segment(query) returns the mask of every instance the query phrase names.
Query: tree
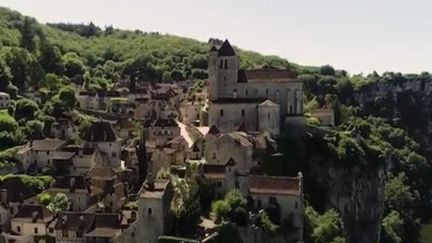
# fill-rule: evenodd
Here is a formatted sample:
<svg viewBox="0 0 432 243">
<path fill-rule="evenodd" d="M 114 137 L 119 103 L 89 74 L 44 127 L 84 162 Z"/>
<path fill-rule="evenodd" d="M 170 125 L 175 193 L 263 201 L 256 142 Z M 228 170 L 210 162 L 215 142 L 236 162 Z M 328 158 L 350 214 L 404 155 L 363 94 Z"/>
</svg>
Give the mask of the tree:
<svg viewBox="0 0 432 243">
<path fill-rule="evenodd" d="M 8 114 L 8 113 L 4 111 L 0 111 L 0 131 L 5 132 L 13 132 L 18 128 L 18 124 L 13 117 Z"/>
<path fill-rule="evenodd" d="M 211 216 L 214 221 L 218 223 L 219 222 L 220 222 L 227 217 L 228 214 L 231 209 L 228 203 L 224 200 L 216 200 L 218 201 L 214 201 L 211 206 Z"/>
<path fill-rule="evenodd" d="M 49 72 L 61 75 L 64 71 L 64 66 L 60 50 L 58 47 L 53 45 L 49 43 L 45 43 L 41 48 L 41 52 L 39 58 L 38 57 L 39 62 L 44 69 L 47 73 Z"/>
<path fill-rule="evenodd" d="M 6 91 L 9 84 L 12 78 L 9 67 L 6 64 L 3 59 L 0 58 L 0 91 Z"/>
<path fill-rule="evenodd" d="M 320 69 L 320 73 L 323 75 L 333 76 L 335 74 L 335 70 L 332 66 L 328 65 L 323 65 L 325 66 L 321 66 Z"/>
<path fill-rule="evenodd" d="M 30 18 L 26 16 L 24 19 L 22 28 L 21 29 L 21 47 L 25 48 L 29 51 L 31 52 L 34 50 L 35 46 L 34 37 L 35 37 L 35 33 L 33 23 L 34 21 Z"/>
<path fill-rule="evenodd" d="M 384 243 L 401 243 L 402 241 L 403 229 L 403 221 L 400 216 L 400 214 L 396 211 L 392 210 L 389 214 L 384 217 L 382 221 L 382 238 L 381 242 Z"/>
<path fill-rule="evenodd" d="M 25 134 L 29 140 L 36 139 L 42 139 L 43 137 L 44 123 L 40 121 L 36 120 L 32 120 L 27 122 L 24 128 L 24 132 Z"/>
<path fill-rule="evenodd" d="M 407 179 L 405 174 L 401 173 L 396 177 L 392 177 L 386 184 L 384 194 L 384 199 L 385 205 L 388 210 L 395 210 L 400 212 L 405 211 L 413 206 L 416 199 L 415 194 L 412 193 L 410 186 L 406 185 L 405 182 Z"/>
<path fill-rule="evenodd" d="M 16 47 L 6 47 L 1 49 L 0 55 L 4 60 L 10 69 L 10 72 L 12 76 L 11 82 L 21 90 L 25 89 L 25 85 L 29 83 L 31 70 L 30 69 L 30 65 L 32 61 L 32 57 L 29 52 L 25 49 L 20 48 Z"/>
<path fill-rule="evenodd" d="M 70 210 L 72 205 L 70 200 L 65 193 L 57 193 L 53 198 L 51 202 L 47 207 L 47 209 L 56 214 L 59 212 L 64 211 Z"/>
<path fill-rule="evenodd" d="M 331 209 L 327 211 L 321 215 L 316 212 L 310 205 L 305 208 L 305 241 L 308 242 L 322 243 L 335 242 L 340 242 L 343 240 L 343 236 L 342 231 L 343 225 L 338 213 L 335 210 Z"/>
<path fill-rule="evenodd" d="M 16 105 L 14 117 L 18 121 L 22 119 L 28 120 L 32 120 L 35 118 L 35 114 L 39 109 L 38 105 L 33 101 L 28 99 L 21 99 L 16 102 Z"/>
<path fill-rule="evenodd" d="M 63 56 L 63 61 L 65 69 L 65 70 L 64 74 L 70 78 L 74 78 L 78 75 L 83 75 L 85 72 L 85 67 L 82 61 L 76 53 L 70 52 Z"/>
</svg>

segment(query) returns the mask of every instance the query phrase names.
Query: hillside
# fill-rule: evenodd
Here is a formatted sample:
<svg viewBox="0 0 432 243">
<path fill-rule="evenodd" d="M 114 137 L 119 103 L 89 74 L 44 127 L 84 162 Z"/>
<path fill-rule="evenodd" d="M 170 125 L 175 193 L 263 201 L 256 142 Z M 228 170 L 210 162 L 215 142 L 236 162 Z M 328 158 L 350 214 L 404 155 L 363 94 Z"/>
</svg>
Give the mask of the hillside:
<svg viewBox="0 0 432 243">
<path fill-rule="evenodd" d="M 66 74 L 70 78 L 80 79 L 77 75 L 83 75 L 87 71 L 93 77 L 105 79 L 105 82 L 114 76 L 136 75 L 138 80 L 142 81 L 179 80 L 191 78 L 206 78 L 208 44 L 191 39 L 166 34 L 127 31 L 115 29 L 110 26 L 102 29 L 92 24 L 51 24 L 47 25 L 41 24 L 30 18 L 26 18 L 17 12 L 4 8 L 0 8 L 0 46 L 7 47 L 24 47 L 29 51 L 24 54 L 31 54 L 31 58 L 39 60 L 44 57 L 44 51 L 47 55 L 54 54 L 69 60 L 64 60 L 65 73 L 55 70 L 41 63 L 45 72 L 57 71 L 57 74 Z M 289 67 L 288 61 L 274 56 L 264 56 L 254 52 L 237 49 L 236 49 L 241 58 L 241 66 L 250 67 L 266 65 Z M 68 63 L 72 66 L 73 72 L 68 72 Z M 107 68 L 113 68 L 116 70 L 109 70 L 109 75 Z M 102 76 L 99 71 L 105 72 Z"/>
<path fill-rule="evenodd" d="M 310 223 L 306 237 L 312 242 L 340 242 L 342 236 L 349 242 L 368 242 L 381 237 L 381 242 L 415 242 L 418 238 L 420 223 L 431 218 L 432 203 L 432 169 L 430 165 L 432 137 L 432 77 L 428 72 L 417 74 L 388 73 L 350 76 L 345 70 L 337 70 L 331 66 L 311 67 L 297 65 L 275 56 L 265 56 L 258 53 L 236 48 L 243 68 L 267 65 L 294 69 L 303 83 L 306 115 L 308 122 L 308 132 L 298 139 L 286 135 L 280 138 L 279 146 L 284 155 L 283 159 L 264 165 L 263 171 L 269 175 L 287 175 L 301 170 L 305 175 L 305 189 L 308 208 L 305 212 L 306 223 Z M 0 91 L 8 91 L 14 103 L 7 111 L 0 111 L 0 168 L 14 165 L 13 153 L 16 147 L 32 139 L 45 137 L 52 124 L 60 118 L 70 119 L 83 131 L 91 118 L 79 112 L 74 94 L 78 85 L 88 89 L 109 88 L 122 79 L 134 79 L 140 82 L 173 82 L 187 79 L 202 80 L 207 78 L 207 55 L 210 44 L 182 37 L 157 33 L 119 30 L 111 27 L 102 28 L 89 24 L 41 24 L 30 18 L 5 8 L 0 8 Z M 335 127 L 322 129 L 309 112 L 319 107 L 333 108 L 335 115 Z M 25 90 L 38 90 L 43 101 L 39 104 L 23 97 Z M 371 238 L 360 241 L 362 236 Z"/>
</svg>

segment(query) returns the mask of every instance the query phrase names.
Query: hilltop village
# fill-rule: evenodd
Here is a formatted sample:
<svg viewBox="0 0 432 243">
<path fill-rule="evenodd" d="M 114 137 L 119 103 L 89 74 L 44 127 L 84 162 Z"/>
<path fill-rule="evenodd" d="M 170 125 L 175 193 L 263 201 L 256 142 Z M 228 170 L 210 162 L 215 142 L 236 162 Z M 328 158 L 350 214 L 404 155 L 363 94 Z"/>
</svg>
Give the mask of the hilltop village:
<svg viewBox="0 0 432 243">
<path fill-rule="evenodd" d="M 49 172 L 55 179 L 39 194 L 16 177 L 0 184 L 0 226 L 3 237 L 10 242 L 132 242 L 142 243 L 171 242 L 216 242 L 229 220 L 239 227 L 239 234 L 243 242 L 303 242 L 304 199 L 302 171 L 294 171 L 288 176 L 268 176 L 259 169 L 272 158 L 280 156 L 277 140 L 282 133 L 295 134 L 286 129 L 298 130 L 305 126 L 303 106 L 303 86 L 293 70 L 265 66 L 259 69 L 242 70 L 234 49 L 227 40 L 210 46 L 207 79 L 199 90 L 192 90 L 193 82 L 188 80 L 170 83 L 144 83 L 134 79 L 121 80 L 111 89 L 86 90 L 80 87 L 76 89 L 75 96 L 80 112 L 96 118 L 81 133 L 78 125 L 68 119 L 58 119 L 52 123 L 49 136 L 32 140 L 18 148 L 14 158 L 19 162 L 10 172 L 34 175 Z M 334 125 L 333 112 L 328 109 L 317 109 L 314 113 L 323 126 Z M 10 100 L 9 93 L 0 93 L 0 109 L 8 109 Z M 26 92 L 26 97 L 40 104 L 40 93 L 36 90 Z M 194 210 L 194 201 L 199 201 L 199 211 Z M 184 231 L 194 232 L 185 236 Z M 196 226 L 189 224 L 196 221 Z"/>
</svg>

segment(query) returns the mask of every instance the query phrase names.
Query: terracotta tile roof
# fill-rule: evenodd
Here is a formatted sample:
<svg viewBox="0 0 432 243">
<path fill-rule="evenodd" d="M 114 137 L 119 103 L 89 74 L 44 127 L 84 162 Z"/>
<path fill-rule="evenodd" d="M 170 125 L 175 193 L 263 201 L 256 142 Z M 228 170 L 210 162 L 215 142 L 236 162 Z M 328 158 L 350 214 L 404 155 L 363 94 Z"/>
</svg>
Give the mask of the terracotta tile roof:
<svg viewBox="0 0 432 243">
<path fill-rule="evenodd" d="M 211 102 L 216 103 L 233 103 L 237 104 L 242 103 L 254 103 L 259 104 L 266 100 L 266 98 L 238 98 L 226 97 L 222 97 L 224 98 L 219 98 L 216 100 Z"/>
<path fill-rule="evenodd" d="M 31 146 L 34 151 L 54 151 L 59 149 L 67 142 L 63 140 L 46 138 L 47 139 L 37 140 L 33 140 Z"/>
<path fill-rule="evenodd" d="M 14 215 L 12 220 L 37 223 L 46 223 L 50 222 L 53 218 L 53 214 L 42 206 L 33 204 L 31 205 L 21 205 L 21 206 L 16 214 Z"/>
<path fill-rule="evenodd" d="M 155 182 L 153 183 L 154 187 L 152 188 L 147 188 L 141 193 L 140 197 L 149 198 L 162 198 L 164 194 L 166 189 L 170 183 L 170 181 L 168 180 L 157 180 L 159 179 L 153 181 Z"/>
<path fill-rule="evenodd" d="M 54 151 L 53 154 L 53 160 L 62 161 L 68 161 L 72 159 L 75 155 L 76 154 L 72 152 L 60 151 Z"/>
<path fill-rule="evenodd" d="M 95 167 L 91 169 L 89 173 L 89 177 L 92 179 L 101 180 L 115 180 L 117 177 L 118 179 L 118 175 L 112 168 L 108 167 Z"/>
<path fill-rule="evenodd" d="M 260 107 L 265 106 L 280 106 L 280 105 L 276 103 L 269 99 L 266 100 L 260 104 L 259 105 Z"/>
<path fill-rule="evenodd" d="M 225 177 L 225 165 L 223 164 L 204 164 L 203 167 L 203 173 L 206 178 L 211 179 L 224 179 Z"/>
<path fill-rule="evenodd" d="M 249 181 L 249 192 L 259 194 L 268 194 L 289 195 L 300 195 L 300 179 L 297 177 L 286 177 L 264 176 L 258 176 L 250 176 Z"/>
<path fill-rule="evenodd" d="M 99 121 L 97 122 L 93 122 L 88 130 L 84 136 L 84 140 L 92 142 L 112 142 L 117 140 L 116 136 L 112 127 L 110 123 L 108 122 Z"/>
</svg>

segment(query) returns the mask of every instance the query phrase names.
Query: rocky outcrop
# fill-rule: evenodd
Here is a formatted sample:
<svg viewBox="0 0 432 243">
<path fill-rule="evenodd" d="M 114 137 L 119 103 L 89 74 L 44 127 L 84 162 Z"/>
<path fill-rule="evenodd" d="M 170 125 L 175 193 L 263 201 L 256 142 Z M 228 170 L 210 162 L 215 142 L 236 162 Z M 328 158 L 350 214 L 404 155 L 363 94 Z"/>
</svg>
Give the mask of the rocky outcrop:
<svg viewBox="0 0 432 243">
<path fill-rule="evenodd" d="M 361 166 L 357 166 L 349 168 L 341 168 L 332 163 L 315 163 L 312 167 L 313 173 L 319 184 L 325 188 L 326 204 L 328 208 L 334 208 L 339 211 L 344 225 L 344 233 L 348 243 L 370 243 L 379 242 L 384 205 L 384 190 L 386 174 L 384 167 L 374 167 L 370 166 L 366 167 Z"/>
</svg>

